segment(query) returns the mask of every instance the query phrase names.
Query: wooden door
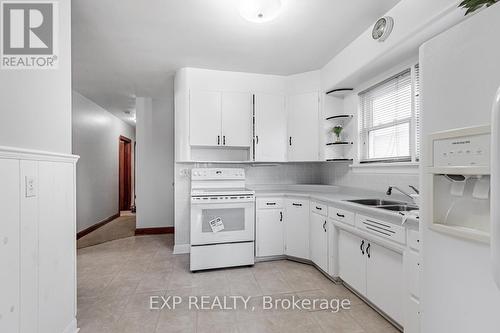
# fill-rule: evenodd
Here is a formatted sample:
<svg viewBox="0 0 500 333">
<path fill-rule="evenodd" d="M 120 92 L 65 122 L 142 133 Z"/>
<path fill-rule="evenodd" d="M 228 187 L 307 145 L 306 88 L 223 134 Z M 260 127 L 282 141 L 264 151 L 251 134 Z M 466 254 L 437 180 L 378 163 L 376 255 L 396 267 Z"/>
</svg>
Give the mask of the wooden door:
<svg viewBox="0 0 500 333">
<path fill-rule="evenodd" d="M 119 211 L 130 210 L 131 206 L 131 140 L 120 135 L 119 144 Z"/>
</svg>

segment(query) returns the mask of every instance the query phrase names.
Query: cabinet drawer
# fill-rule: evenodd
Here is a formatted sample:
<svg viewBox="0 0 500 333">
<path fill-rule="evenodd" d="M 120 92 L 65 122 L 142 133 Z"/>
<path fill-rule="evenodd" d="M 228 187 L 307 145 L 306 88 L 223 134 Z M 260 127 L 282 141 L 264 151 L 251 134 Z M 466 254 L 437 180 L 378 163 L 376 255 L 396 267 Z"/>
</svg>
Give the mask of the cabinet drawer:
<svg viewBox="0 0 500 333">
<path fill-rule="evenodd" d="M 283 198 L 258 198 L 257 201 L 257 209 L 279 209 L 283 208 Z"/>
<path fill-rule="evenodd" d="M 356 220 L 356 227 L 363 230 L 376 235 L 380 237 L 387 238 L 399 243 L 404 244 L 406 240 L 405 228 L 401 226 L 391 223 L 380 220 L 375 219 L 361 215 L 357 215 Z"/>
<path fill-rule="evenodd" d="M 323 216 L 327 216 L 327 208 L 328 210 L 327 205 L 316 202 L 311 202 L 310 208 L 311 206 L 311 211 L 318 214 Z"/>
<path fill-rule="evenodd" d="M 420 251 L 420 235 L 419 231 L 415 230 L 408 230 L 408 244 L 410 248 L 416 251 Z"/>
<path fill-rule="evenodd" d="M 347 211 L 334 207 L 329 207 L 328 212 L 328 216 L 333 219 L 339 221 L 343 222 L 350 225 L 355 225 L 355 214 L 352 212 Z"/>
</svg>

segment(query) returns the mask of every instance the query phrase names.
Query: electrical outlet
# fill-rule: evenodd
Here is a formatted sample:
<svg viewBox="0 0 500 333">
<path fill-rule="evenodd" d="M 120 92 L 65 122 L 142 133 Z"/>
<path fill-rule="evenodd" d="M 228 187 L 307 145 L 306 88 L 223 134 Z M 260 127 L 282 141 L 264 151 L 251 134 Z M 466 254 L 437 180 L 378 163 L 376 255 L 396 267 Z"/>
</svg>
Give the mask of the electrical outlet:
<svg viewBox="0 0 500 333">
<path fill-rule="evenodd" d="M 25 178 L 26 196 L 27 198 L 32 197 L 36 197 L 36 182 L 34 177 L 32 176 L 26 176 Z"/>
</svg>

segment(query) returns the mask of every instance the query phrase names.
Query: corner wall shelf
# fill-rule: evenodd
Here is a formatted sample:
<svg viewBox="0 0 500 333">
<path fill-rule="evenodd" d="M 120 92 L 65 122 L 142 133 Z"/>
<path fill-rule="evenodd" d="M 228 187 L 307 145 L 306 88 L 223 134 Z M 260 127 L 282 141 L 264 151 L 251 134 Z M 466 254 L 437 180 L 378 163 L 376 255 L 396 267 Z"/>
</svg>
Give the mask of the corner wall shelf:
<svg viewBox="0 0 500 333">
<path fill-rule="evenodd" d="M 342 119 L 346 119 L 353 118 L 353 115 L 351 114 L 346 114 L 344 115 L 338 115 L 327 117 L 326 120 Z"/>
<path fill-rule="evenodd" d="M 326 91 L 326 95 L 329 95 L 337 97 L 343 97 L 348 94 L 352 92 L 353 92 L 354 89 L 352 88 L 338 88 L 336 89 L 331 90 L 327 92 Z"/>
<path fill-rule="evenodd" d="M 329 142 L 331 143 L 326 143 L 327 146 L 338 145 L 351 145 L 354 143 L 352 142 Z"/>
</svg>

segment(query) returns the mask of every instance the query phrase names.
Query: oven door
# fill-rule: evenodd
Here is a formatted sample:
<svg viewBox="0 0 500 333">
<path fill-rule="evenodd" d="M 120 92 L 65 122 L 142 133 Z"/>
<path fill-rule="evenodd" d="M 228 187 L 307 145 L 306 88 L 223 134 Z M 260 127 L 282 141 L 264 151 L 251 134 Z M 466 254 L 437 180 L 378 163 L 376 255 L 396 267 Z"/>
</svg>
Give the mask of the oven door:
<svg viewBox="0 0 500 333">
<path fill-rule="evenodd" d="M 226 202 L 222 203 L 191 203 L 191 245 L 217 244 L 218 243 L 239 242 L 254 241 L 254 202 Z M 210 221 L 218 218 L 222 219 L 223 229 L 217 232 L 213 232 Z"/>
</svg>

